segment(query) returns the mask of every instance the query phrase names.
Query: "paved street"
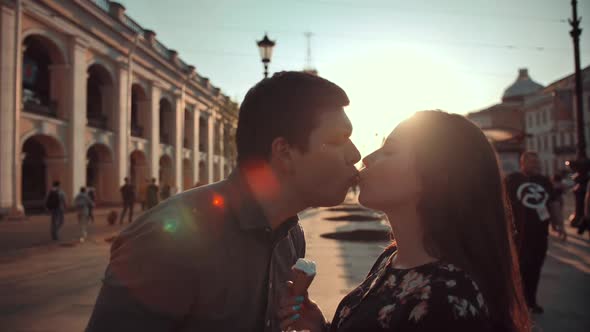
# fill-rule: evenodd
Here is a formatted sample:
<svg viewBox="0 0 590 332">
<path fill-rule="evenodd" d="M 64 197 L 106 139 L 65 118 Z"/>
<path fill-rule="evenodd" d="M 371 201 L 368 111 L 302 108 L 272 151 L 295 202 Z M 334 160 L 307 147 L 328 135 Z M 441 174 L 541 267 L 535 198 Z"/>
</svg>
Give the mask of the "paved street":
<svg viewBox="0 0 590 332">
<path fill-rule="evenodd" d="M 0 239 L 3 246 L 0 261 L 0 331 L 41 332 L 83 331 L 100 285 L 102 274 L 108 260 L 109 244 L 103 239 L 118 230 L 105 225 L 106 209 L 98 214 L 95 234 L 90 241 L 81 244 L 76 241 L 77 233 L 73 219 L 68 219 L 62 242 L 57 245 L 43 239 L 42 233 L 48 237 L 47 222 L 34 218 L 26 224 L 0 224 Z M 321 209 L 302 212 L 302 223 L 305 230 L 308 244 L 308 257 L 318 262 L 318 275 L 310 290 L 310 294 L 319 304 L 327 317 L 331 319 L 340 299 L 362 280 L 387 241 L 367 243 L 338 241 L 324 238 L 321 234 L 350 230 L 383 228 L 383 223 L 374 222 L 327 221 L 328 217 L 335 219 L 348 213 Z M 570 229 L 570 241 L 564 244 L 552 239 L 541 282 L 540 301 L 545 307 L 545 314 L 534 317 L 537 323 L 536 331 L 589 331 L 590 319 L 586 312 L 590 302 L 590 244 L 587 239 L 576 235 Z M 9 250 L 5 241 L 16 241 L 17 250 Z M 23 238 L 29 237 L 30 246 Z"/>
</svg>

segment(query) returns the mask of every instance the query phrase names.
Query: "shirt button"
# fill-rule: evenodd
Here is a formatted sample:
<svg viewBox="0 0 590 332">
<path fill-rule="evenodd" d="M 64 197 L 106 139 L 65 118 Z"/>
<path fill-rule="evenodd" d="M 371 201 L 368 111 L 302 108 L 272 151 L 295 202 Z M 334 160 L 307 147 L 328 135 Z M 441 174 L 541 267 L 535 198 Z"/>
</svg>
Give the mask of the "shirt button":
<svg viewBox="0 0 590 332">
<path fill-rule="evenodd" d="M 270 325 L 271 321 L 269 320 L 266 321 L 266 326 L 269 327 L 270 327 Z"/>
<path fill-rule="evenodd" d="M 268 234 L 269 233 L 271 232 L 271 228 L 270 227 L 266 227 L 265 230 Z"/>
<path fill-rule="evenodd" d="M 272 282 L 270 282 L 269 285 L 269 289 L 272 289 Z"/>
</svg>

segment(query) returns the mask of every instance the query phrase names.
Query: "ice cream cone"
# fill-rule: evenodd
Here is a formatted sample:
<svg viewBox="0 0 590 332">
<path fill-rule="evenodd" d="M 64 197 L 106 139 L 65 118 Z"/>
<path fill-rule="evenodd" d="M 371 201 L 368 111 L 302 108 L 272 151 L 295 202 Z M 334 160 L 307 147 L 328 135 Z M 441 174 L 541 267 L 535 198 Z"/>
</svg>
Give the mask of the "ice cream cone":
<svg viewBox="0 0 590 332">
<path fill-rule="evenodd" d="M 291 291 L 294 296 L 299 296 L 304 295 L 311 284 L 316 274 L 315 264 L 314 262 L 302 259 L 299 259 L 296 264 L 292 268 L 292 279 L 293 285 Z"/>
</svg>

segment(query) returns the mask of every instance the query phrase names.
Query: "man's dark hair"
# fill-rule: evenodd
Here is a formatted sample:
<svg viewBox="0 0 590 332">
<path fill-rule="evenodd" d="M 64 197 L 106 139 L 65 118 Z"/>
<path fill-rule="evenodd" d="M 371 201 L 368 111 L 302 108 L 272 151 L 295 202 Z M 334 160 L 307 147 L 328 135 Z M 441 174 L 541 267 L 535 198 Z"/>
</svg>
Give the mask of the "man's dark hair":
<svg viewBox="0 0 590 332">
<path fill-rule="evenodd" d="M 54 181 L 53 184 L 54 187 L 59 187 L 60 185 L 60 181 Z"/>
<path fill-rule="evenodd" d="M 85 193 L 86 192 L 86 188 L 84 187 L 80 187 L 80 191 L 81 193 Z"/>
<path fill-rule="evenodd" d="M 344 90 L 335 84 L 325 79 L 308 73 L 289 71 L 276 73 L 270 78 L 263 79 L 248 91 L 240 107 L 238 125 L 236 134 L 237 154 L 238 163 L 242 164 L 247 161 L 260 160 L 268 160 L 270 155 L 272 141 L 278 137 L 283 137 L 291 144 L 303 152 L 307 151 L 308 139 L 311 132 L 316 126 L 319 113 L 332 109 L 349 105 L 349 100 Z"/>
</svg>

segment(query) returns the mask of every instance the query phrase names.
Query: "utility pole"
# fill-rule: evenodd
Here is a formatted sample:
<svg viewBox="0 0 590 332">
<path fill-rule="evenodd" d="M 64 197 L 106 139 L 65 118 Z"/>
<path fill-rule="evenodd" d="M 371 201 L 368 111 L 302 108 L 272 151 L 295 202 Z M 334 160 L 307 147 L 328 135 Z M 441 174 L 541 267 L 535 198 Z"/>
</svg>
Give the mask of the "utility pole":
<svg viewBox="0 0 590 332">
<path fill-rule="evenodd" d="M 574 180 L 578 185 L 574 191 L 575 197 L 575 214 L 572 223 L 578 226 L 578 233 L 581 234 L 590 226 L 588 221 L 584 217 L 584 201 L 588 179 L 588 173 L 590 170 L 590 162 L 587 157 L 586 150 L 584 113 L 583 115 L 582 75 L 580 67 L 579 40 L 582 30 L 579 26 L 581 19 L 577 15 L 577 0 L 571 0 L 572 12 L 572 19 L 568 19 L 572 29 L 570 33 L 573 40 L 574 52 L 575 74 L 575 116 L 576 120 L 577 148 L 575 161 L 568 161 L 568 164 L 575 173 Z"/>
</svg>

